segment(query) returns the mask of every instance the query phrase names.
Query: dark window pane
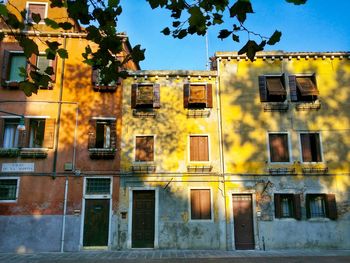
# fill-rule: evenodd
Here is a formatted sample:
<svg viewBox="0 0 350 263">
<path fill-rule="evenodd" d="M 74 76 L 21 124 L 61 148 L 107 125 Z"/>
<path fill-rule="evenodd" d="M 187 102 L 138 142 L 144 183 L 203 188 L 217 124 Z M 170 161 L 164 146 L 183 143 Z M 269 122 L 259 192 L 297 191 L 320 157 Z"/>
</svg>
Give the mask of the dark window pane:
<svg viewBox="0 0 350 263">
<path fill-rule="evenodd" d="M 321 149 L 319 135 L 318 133 L 306 133 L 304 134 L 300 134 L 302 151 L 302 156 L 303 162 L 321 162 L 322 160 L 321 153 Z"/>
<path fill-rule="evenodd" d="M 289 162 L 290 160 L 289 156 L 288 135 L 286 134 L 269 134 L 269 138 L 270 156 L 270 161 L 273 162 Z"/>
<path fill-rule="evenodd" d="M 325 207 L 325 199 L 324 195 L 317 195 L 311 194 L 308 199 L 309 203 L 310 215 L 312 217 L 325 217 L 326 214 L 324 213 L 326 212 Z"/>
<path fill-rule="evenodd" d="M 7 180 L 0 180 L 0 200 L 16 200 L 17 186 L 17 179 L 11 179 Z"/>
<path fill-rule="evenodd" d="M 87 184 L 86 185 L 86 194 L 110 194 L 110 179 L 108 178 L 91 178 L 86 180 Z"/>
<path fill-rule="evenodd" d="M 109 148 L 111 147 L 110 142 L 111 130 L 111 126 L 110 122 L 104 121 L 97 121 L 96 126 L 96 142 L 95 147 L 98 148 Z"/>
<path fill-rule="evenodd" d="M 210 220 L 211 218 L 211 203 L 210 190 L 208 189 L 192 189 L 191 192 L 191 219 L 194 220 L 199 219 L 206 220 Z"/>
<path fill-rule="evenodd" d="M 29 147 L 32 148 L 42 148 L 43 146 L 44 137 L 45 127 L 45 119 L 31 119 L 30 122 L 30 134 Z"/>
</svg>

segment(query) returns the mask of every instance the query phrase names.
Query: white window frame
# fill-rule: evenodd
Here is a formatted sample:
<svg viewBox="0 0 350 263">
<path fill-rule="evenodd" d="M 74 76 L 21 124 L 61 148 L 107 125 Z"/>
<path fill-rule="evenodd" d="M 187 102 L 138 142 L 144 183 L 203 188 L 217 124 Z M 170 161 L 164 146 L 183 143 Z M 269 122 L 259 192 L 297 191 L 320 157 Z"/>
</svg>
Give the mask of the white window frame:
<svg viewBox="0 0 350 263">
<path fill-rule="evenodd" d="M 323 164 L 325 163 L 324 158 L 323 150 L 323 146 L 321 132 L 319 131 L 298 131 L 299 143 L 300 161 L 303 164 Z M 321 155 L 321 161 L 319 162 L 305 162 L 303 161 L 302 150 L 301 134 L 315 134 L 316 132 L 319 136 L 320 147 Z"/>
<path fill-rule="evenodd" d="M 267 134 L 266 138 L 267 140 L 267 146 L 268 160 L 268 164 L 274 165 L 275 164 L 289 164 L 293 163 L 292 148 L 291 140 L 291 136 L 289 131 L 268 131 Z M 270 146 L 269 135 L 271 134 L 287 134 L 288 142 L 288 148 L 289 158 L 289 162 L 273 162 L 271 161 Z"/>
<path fill-rule="evenodd" d="M 0 116 L 0 118 L 4 120 L 4 122 L 6 122 L 6 120 L 10 119 L 14 120 L 12 119 L 18 119 L 18 121 L 20 121 L 20 117 L 14 116 Z M 18 149 L 18 147 L 6 148 L 2 147 L 4 146 L 2 144 L 0 148 L 5 149 Z M 3 137 L 5 134 L 5 124 L 4 123 L 3 133 Z"/>
<path fill-rule="evenodd" d="M 31 1 L 27 1 L 26 4 L 26 8 L 27 12 L 26 17 L 26 22 L 29 22 L 29 6 L 30 4 L 34 4 L 45 5 L 45 17 L 40 18 L 43 20 L 46 18 L 47 18 L 48 14 L 48 3 L 46 2 L 39 2 Z M 44 21 L 41 21 L 37 24 L 45 24 L 45 22 Z"/>
<path fill-rule="evenodd" d="M 10 72 L 11 71 L 12 63 L 12 54 L 23 54 L 24 57 L 25 55 L 23 51 L 13 50 L 9 50 L 10 56 L 10 60 L 8 64 L 9 68 Z M 9 77 L 10 77 L 9 74 L 10 76 L 9 72 L 6 80 L 5 83 L 18 83 L 18 81 L 10 80 Z"/>
<path fill-rule="evenodd" d="M 214 207 L 213 202 L 213 192 L 212 187 L 189 187 L 188 190 L 188 206 L 189 222 L 197 222 L 195 223 L 204 222 L 202 223 L 214 222 L 214 215 L 213 211 Z M 191 206 L 191 191 L 193 190 L 209 190 L 210 192 L 210 203 L 211 211 L 210 218 L 212 219 L 192 219 Z"/>
<path fill-rule="evenodd" d="M 187 155 L 188 163 L 191 164 L 210 164 L 211 160 L 211 145 L 210 140 L 211 142 L 210 134 L 200 134 L 194 133 L 196 134 L 189 134 L 187 138 Z M 194 136 L 192 137 L 199 136 L 207 136 L 208 138 L 208 161 L 191 161 L 190 158 L 191 154 L 190 149 L 190 137 Z"/>
<path fill-rule="evenodd" d="M 19 194 L 20 177 L 0 177 L 0 180 L 15 180 L 13 179 L 17 180 L 16 193 L 16 199 L 6 200 L 0 200 L 0 203 L 17 203 Z"/>
<path fill-rule="evenodd" d="M 133 164 L 137 165 L 138 164 L 154 164 L 156 159 L 156 134 L 134 134 L 133 143 L 134 147 L 133 148 Z M 153 148 L 153 161 L 136 161 L 136 137 L 143 137 L 141 136 L 148 137 L 153 136 L 154 143 Z"/>
<path fill-rule="evenodd" d="M 25 119 L 30 119 L 28 120 L 35 119 L 45 119 L 45 127 L 46 125 L 46 119 L 48 119 L 51 117 L 49 116 L 24 116 Z M 39 150 L 44 150 L 49 149 L 45 147 L 37 148 L 29 147 L 25 147 L 21 149 L 26 150 L 36 150 L 41 151 Z M 27 132 L 29 133 L 28 135 L 30 136 L 30 127 L 27 127 L 25 128 L 29 130 Z M 45 134 L 45 130 L 44 128 L 44 132 Z"/>
</svg>

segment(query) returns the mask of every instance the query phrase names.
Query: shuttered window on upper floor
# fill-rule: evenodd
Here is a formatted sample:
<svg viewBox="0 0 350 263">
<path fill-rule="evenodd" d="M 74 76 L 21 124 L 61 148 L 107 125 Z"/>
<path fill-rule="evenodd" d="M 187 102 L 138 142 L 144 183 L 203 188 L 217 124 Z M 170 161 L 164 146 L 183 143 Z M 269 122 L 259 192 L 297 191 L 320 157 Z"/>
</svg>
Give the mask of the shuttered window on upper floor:
<svg viewBox="0 0 350 263">
<path fill-rule="evenodd" d="M 284 77 L 284 73 L 283 75 L 277 76 L 259 76 L 259 88 L 260 98 L 261 102 L 284 102 L 286 99 L 286 95 L 287 95 L 286 91 Z"/>
<path fill-rule="evenodd" d="M 156 83 L 138 83 L 136 84 L 132 84 L 131 91 L 131 107 L 135 109 L 150 109 L 154 108 L 155 109 L 160 108 L 160 85 Z"/>
<path fill-rule="evenodd" d="M 212 84 L 204 83 L 189 83 L 184 85 L 184 108 L 193 109 L 212 108 Z"/>
<path fill-rule="evenodd" d="M 89 129 L 89 135 L 88 148 L 91 149 L 95 148 L 98 149 L 115 149 L 116 147 L 116 120 L 106 119 L 92 119 L 90 120 Z"/>
<path fill-rule="evenodd" d="M 269 136 L 269 144 L 270 162 L 290 162 L 289 145 L 288 138 L 288 134 L 286 133 L 270 133 Z"/>
<path fill-rule="evenodd" d="M 209 161 L 209 145 L 208 136 L 202 136 L 192 135 L 194 136 L 190 136 L 190 161 L 193 162 L 200 161 L 198 162 L 203 162 Z"/>
<path fill-rule="evenodd" d="M 136 136 L 135 141 L 135 161 L 138 162 L 153 162 L 154 160 L 154 136 Z"/>
<path fill-rule="evenodd" d="M 31 2 L 27 2 L 27 19 L 29 22 L 33 22 L 32 15 L 33 14 L 39 14 L 41 19 L 41 21 L 42 23 L 47 16 L 47 4 L 45 3 Z"/>
<path fill-rule="evenodd" d="M 299 76 L 293 75 L 289 76 L 289 82 L 291 101 L 296 102 L 312 102 L 317 100 L 319 95 L 319 91 L 317 87 L 316 78 L 315 74 L 311 75 L 305 75 Z"/>
</svg>

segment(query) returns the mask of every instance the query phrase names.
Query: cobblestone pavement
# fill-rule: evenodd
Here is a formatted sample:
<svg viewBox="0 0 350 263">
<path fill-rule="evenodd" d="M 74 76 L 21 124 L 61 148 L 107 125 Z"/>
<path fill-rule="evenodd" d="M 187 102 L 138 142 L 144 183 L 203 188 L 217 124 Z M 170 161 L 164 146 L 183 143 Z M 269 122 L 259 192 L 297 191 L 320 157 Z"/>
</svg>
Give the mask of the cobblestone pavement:
<svg viewBox="0 0 350 263">
<path fill-rule="evenodd" d="M 328 263 L 338 262 L 345 263 L 350 262 L 350 250 L 284 250 L 262 251 L 230 251 L 208 250 L 128 250 L 126 251 L 93 251 L 71 252 L 60 253 L 58 252 L 36 253 L 26 254 L 0 253 L 0 263 L 33 263 L 56 262 L 68 263 L 87 262 L 91 263 L 110 262 L 153 262 L 158 263 L 165 262 L 169 263 L 176 262 L 213 262 L 217 263 L 224 262 L 232 262 L 236 263 L 245 262 L 257 263 L 268 262 L 299 263 L 303 262 Z"/>
</svg>

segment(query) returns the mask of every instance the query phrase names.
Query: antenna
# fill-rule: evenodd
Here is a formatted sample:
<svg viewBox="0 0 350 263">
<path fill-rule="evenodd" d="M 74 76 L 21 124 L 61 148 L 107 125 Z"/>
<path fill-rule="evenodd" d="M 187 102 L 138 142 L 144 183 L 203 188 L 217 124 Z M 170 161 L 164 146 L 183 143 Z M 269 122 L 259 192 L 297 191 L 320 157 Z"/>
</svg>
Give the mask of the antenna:
<svg viewBox="0 0 350 263">
<path fill-rule="evenodd" d="M 208 29 L 205 36 L 206 48 L 206 70 L 209 70 L 209 58 L 208 43 Z"/>
</svg>

